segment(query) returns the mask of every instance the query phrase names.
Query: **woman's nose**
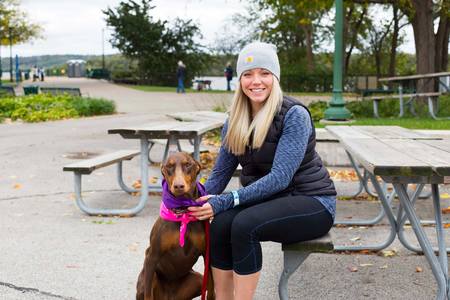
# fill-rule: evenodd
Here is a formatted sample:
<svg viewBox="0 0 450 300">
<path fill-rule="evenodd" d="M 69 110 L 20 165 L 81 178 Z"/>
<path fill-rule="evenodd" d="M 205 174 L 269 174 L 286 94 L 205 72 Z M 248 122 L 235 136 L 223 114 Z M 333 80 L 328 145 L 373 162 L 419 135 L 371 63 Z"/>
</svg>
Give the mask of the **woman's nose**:
<svg viewBox="0 0 450 300">
<path fill-rule="evenodd" d="M 257 83 L 261 83 L 261 77 L 258 75 L 254 75 L 253 78 L 252 82 L 253 84 Z"/>
</svg>

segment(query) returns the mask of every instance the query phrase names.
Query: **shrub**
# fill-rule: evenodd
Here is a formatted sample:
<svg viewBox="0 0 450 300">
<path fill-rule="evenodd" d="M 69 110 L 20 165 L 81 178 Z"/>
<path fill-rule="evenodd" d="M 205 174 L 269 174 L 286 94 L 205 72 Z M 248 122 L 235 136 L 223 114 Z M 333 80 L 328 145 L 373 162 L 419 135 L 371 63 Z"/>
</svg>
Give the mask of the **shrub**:
<svg viewBox="0 0 450 300">
<path fill-rule="evenodd" d="M 91 98 L 84 98 L 73 96 L 67 94 L 54 96 L 49 94 L 35 94 L 19 97 L 3 98 L 0 102 L 0 119 L 9 118 L 14 120 L 21 119 L 27 122 L 37 122 L 51 120 L 56 120 L 86 116 L 100 115 L 107 114 L 111 114 L 115 112 L 115 106 L 113 102 L 108 100 Z"/>
</svg>

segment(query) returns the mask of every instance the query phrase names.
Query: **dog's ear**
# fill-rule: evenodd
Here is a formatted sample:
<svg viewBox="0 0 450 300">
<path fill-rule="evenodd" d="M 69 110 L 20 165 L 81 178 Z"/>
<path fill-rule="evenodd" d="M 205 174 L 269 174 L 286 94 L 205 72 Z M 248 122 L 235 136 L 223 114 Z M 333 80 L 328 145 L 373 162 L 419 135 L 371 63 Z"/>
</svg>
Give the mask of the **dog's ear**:
<svg viewBox="0 0 450 300">
<path fill-rule="evenodd" d="M 202 167 L 199 161 L 195 160 L 194 160 L 196 164 L 197 168 L 197 170 L 196 174 L 198 175 L 200 172 L 202 168 Z"/>
<path fill-rule="evenodd" d="M 162 163 L 161 166 L 161 173 L 165 179 L 166 177 L 167 179 L 167 170 L 166 165 L 167 161 L 166 161 Z"/>
</svg>

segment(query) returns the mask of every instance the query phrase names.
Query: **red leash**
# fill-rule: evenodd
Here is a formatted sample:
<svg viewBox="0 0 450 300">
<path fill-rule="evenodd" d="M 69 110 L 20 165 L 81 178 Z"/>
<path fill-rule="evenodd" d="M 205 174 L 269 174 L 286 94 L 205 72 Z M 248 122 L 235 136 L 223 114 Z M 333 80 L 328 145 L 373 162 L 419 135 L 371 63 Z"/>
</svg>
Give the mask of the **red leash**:
<svg viewBox="0 0 450 300">
<path fill-rule="evenodd" d="M 202 286 L 201 294 L 201 300 L 205 300 L 206 298 L 207 285 L 208 281 L 209 269 L 209 257 L 210 253 L 209 244 L 209 229 L 210 225 L 209 220 L 205 220 L 204 222 L 205 226 L 205 236 L 206 248 L 205 252 L 206 252 L 204 259 L 204 270 Z"/>
</svg>

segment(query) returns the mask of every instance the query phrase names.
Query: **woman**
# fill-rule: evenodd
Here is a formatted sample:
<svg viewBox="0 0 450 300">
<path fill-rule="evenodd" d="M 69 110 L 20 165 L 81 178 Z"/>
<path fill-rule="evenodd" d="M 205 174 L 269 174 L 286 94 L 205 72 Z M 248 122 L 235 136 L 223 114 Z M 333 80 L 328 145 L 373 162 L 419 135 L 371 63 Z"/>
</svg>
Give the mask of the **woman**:
<svg viewBox="0 0 450 300">
<path fill-rule="evenodd" d="M 289 97 L 283 97 L 279 82 L 280 68 L 275 46 L 265 43 L 255 42 L 244 47 L 239 55 L 237 65 L 237 74 L 240 81 L 235 93 L 229 117 L 222 131 L 222 145 L 215 165 L 205 185 L 208 195 L 198 200 L 210 200 L 201 207 L 191 207 L 194 216 L 202 220 L 214 217 L 211 226 L 211 262 L 217 299 L 252 299 L 257 285 L 262 264 L 261 241 L 271 241 L 283 243 L 290 243 L 314 239 L 327 233 L 332 226 L 335 213 L 335 189 L 326 169 L 315 150 L 315 133 L 314 126 L 307 108 Z M 242 167 L 241 183 L 244 187 L 230 193 L 223 193 L 239 162 Z"/>
</svg>

